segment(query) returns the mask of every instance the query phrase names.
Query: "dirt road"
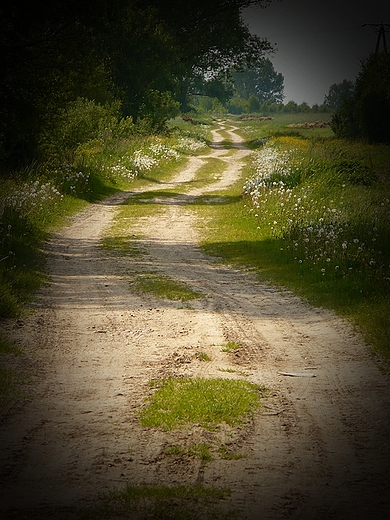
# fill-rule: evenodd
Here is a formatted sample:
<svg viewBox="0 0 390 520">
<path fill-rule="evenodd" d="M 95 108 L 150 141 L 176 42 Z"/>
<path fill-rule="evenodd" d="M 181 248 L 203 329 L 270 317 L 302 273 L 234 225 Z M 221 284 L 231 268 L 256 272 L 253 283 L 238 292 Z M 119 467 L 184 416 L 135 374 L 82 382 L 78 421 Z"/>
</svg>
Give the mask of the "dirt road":
<svg viewBox="0 0 390 520">
<path fill-rule="evenodd" d="M 164 205 L 163 215 L 128 222 L 128 232 L 135 235 L 146 255 L 122 258 L 109 255 L 100 246 L 100 240 L 118 209 L 118 204 L 132 193 L 124 193 L 92 206 L 75 218 L 50 241 L 48 266 L 51 283 L 38 293 L 34 313 L 20 322 L 7 324 L 8 333 L 21 344 L 36 377 L 28 400 L 21 409 L 4 417 L 0 425 L 0 518 L 76 518 L 75 511 L 94 502 L 97 494 L 128 483 L 199 484 L 230 488 L 232 493 L 225 506 L 237 510 L 241 519 L 390 519 L 390 459 L 389 454 L 390 378 L 377 367 L 360 335 L 330 312 L 311 307 L 292 294 L 261 282 L 252 274 L 233 269 L 205 255 L 199 247 L 196 217 L 188 206 L 192 198 L 230 185 L 240 174 L 241 159 L 250 152 L 244 149 L 233 128 L 220 124 L 230 131 L 235 147 L 234 154 L 221 146 L 222 137 L 215 131 L 211 155 L 227 161 L 224 174 L 206 189 L 190 189 L 190 182 L 206 158 L 196 157 L 163 189 L 182 187 L 180 195 L 156 201 Z M 222 429 L 210 433 L 198 426 L 182 431 L 164 432 L 140 427 L 136 415 L 150 391 L 148 381 L 167 375 L 241 378 L 267 386 L 272 391 L 253 420 L 232 432 Z M 125 273 L 134 270 L 154 270 L 184 282 L 205 296 L 188 304 L 132 294 Z M 189 446 L 195 443 L 209 443 L 215 458 L 206 464 L 195 457 L 163 454 L 171 445 Z M 223 443 L 245 457 L 235 460 L 223 460 L 216 449 Z M 237 353 L 222 352 L 221 346 L 232 340 L 243 346 Z M 199 359 L 198 352 L 206 352 L 212 359 L 206 362 Z M 301 374 L 295 377 L 279 373 Z"/>
</svg>

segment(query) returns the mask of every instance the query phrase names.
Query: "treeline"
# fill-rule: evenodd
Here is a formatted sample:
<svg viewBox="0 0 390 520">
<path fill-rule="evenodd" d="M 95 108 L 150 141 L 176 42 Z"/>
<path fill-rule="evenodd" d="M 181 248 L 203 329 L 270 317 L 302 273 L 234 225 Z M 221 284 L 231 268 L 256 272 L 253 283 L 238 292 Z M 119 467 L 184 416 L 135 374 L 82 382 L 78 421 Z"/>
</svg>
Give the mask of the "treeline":
<svg viewBox="0 0 390 520">
<path fill-rule="evenodd" d="M 212 98 L 208 96 L 193 96 L 190 105 L 194 111 L 201 113 L 216 113 L 225 114 L 229 113 L 234 115 L 249 114 L 255 114 L 268 115 L 282 113 L 328 113 L 334 110 L 325 104 L 320 105 L 314 104 L 311 106 L 305 102 L 298 104 L 292 100 L 284 104 L 281 102 L 276 103 L 268 101 L 260 102 L 257 96 L 253 95 L 246 99 L 235 96 L 230 99 L 224 104 L 217 98 Z"/>
<path fill-rule="evenodd" d="M 177 0 L 174 6 L 164 0 L 47 0 L 28 2 L 6 0 L 0 6 L 0 64 L 2 72 L 0 81 L 0 161 L 2 173 L 14 167 L 44 158 L 50 148 L 47 140 L 50 135 L 61 134 L 57 126 L 69 109 L 74 115 L 78 106 L 91 115 L 93 125 L 103 125 L 97 114 L 102 106 L 107 109 L 106 115 L 112 128 L 112 118 L 132 122 L 121 126 L 129 131 L 157 132 L 164 128 L 165 123 L 179 108 L 187 110 L 190 93 L 202 93 L 206 75 L 210 84 L 210 74 L 216 78 L 228 69 L 253 66 L 271 47 L 268 41 L 252 35 L 242 20 L 241 9 L 253 5 L 267 4 L 269 0 L 217 0 L 211 3 L 204 0 Z M 76 142 L 78 132 L 83 134 L 83 117 L 74 116 Z"/>
</svg>

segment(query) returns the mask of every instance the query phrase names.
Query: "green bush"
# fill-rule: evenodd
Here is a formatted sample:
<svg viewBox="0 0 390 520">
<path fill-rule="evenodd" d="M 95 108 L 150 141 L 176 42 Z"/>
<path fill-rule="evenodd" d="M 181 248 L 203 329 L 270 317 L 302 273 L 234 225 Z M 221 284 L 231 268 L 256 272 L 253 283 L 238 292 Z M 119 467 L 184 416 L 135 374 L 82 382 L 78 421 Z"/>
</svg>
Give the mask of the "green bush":
<svg viewBox="0 0 390 520">
<path fill-rule="evenodd" d="M 167 130 L 167 121 L 179 114 L 180 103 L 174 100 L 170 92 L 162 92 L 151 89 L 146 93 L 137 121 L 137 131 L 142 134 L 147 135 L 155 133 L 160 133 Z"/>
<path fill-rule="evenodd" d="M 75 101 L 71 102 L 55 116 L 48 123 L 46 130 L 41 134 L 41 154 L 45 157 L 56 157 L 62 159 L 75 151 L 78 146 L 91 140 L 98 138 L 106 138 L 120 134 L 129 134 L 133 130 L 132 119 L 121 120 L 118 102 L 103 106 L 94 101 L 80 98 Z"/>
</svg>

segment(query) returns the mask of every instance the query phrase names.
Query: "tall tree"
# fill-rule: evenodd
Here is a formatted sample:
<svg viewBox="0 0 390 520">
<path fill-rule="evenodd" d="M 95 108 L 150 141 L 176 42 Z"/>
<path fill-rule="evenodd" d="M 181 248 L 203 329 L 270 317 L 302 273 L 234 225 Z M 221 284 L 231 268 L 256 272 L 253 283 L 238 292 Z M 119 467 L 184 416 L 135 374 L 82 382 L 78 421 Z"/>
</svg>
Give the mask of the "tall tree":
<svg viewBox="0 0 390 520">
<path fill-rule="evenodd" d="M 354 91 L 354 82 L 344 79 L 341 83 L 337 84 L 333 84 L 330 86 L 328 94 L 325 96 L 324 103 L 325 106 L 330 109 L 335 109 L 339 108 L 344 100 L 352 98 Z"/>
<path fill-rule="evenodd" d="M 234 88 L 237 94 L 244 99 L 248 99 L 252 96 L 256 96 L 261 104 L 265 102 L 280 103 L 284 100 L 284 78 L 282 74 L 276 72 L 272 63 L 269 58 L 262 58 L 258 66 L 247 70 L 243 72 L 234 72 L 233 77 Z"/>
<path fill-rule="evenodd" d="M 390 55 L 385 52 L 370 55 L 363 61 L 361 70 L 356 80 L 353 96 L 344 100 L 336 111 L 332 119 L 332 128 L 338 137 L 353 138 L 362 138 L 372 142 L 390 143 L 390 137 Z"/>
</svg>

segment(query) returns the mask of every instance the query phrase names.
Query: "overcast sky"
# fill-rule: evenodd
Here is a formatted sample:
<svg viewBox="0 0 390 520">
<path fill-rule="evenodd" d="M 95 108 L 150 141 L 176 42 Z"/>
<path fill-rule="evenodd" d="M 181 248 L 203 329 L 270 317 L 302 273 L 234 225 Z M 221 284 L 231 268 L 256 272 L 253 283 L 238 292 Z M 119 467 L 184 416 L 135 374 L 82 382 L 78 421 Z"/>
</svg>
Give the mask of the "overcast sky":
<svg viewBox="0 0 390 520">
<path fill-rule="evenodd" d="M 274 0 L 266 9 L 254 8 L 245 10 L 243 15 L 252 32 L 268 39 L 278 50 L 270 57 L 277 72 L 283 73 L 284 79 L 285 103 L 292 99 L 298 103 L 305 101 L 310 105 L 315 103 L 322 104 L 330 86 L 335 83 L 340 83 L 345 79 L 354 81 L 360 69 L 361 59 L 374 52 L 378 36 L 370 26 L 362 27 L 363 24 L 390 23 L 390 0 L 367 0 L 363 3 L 358 0 Z M 388 51 L 390 53 L 390 31 L 386 36 Z"/>
</svg>

